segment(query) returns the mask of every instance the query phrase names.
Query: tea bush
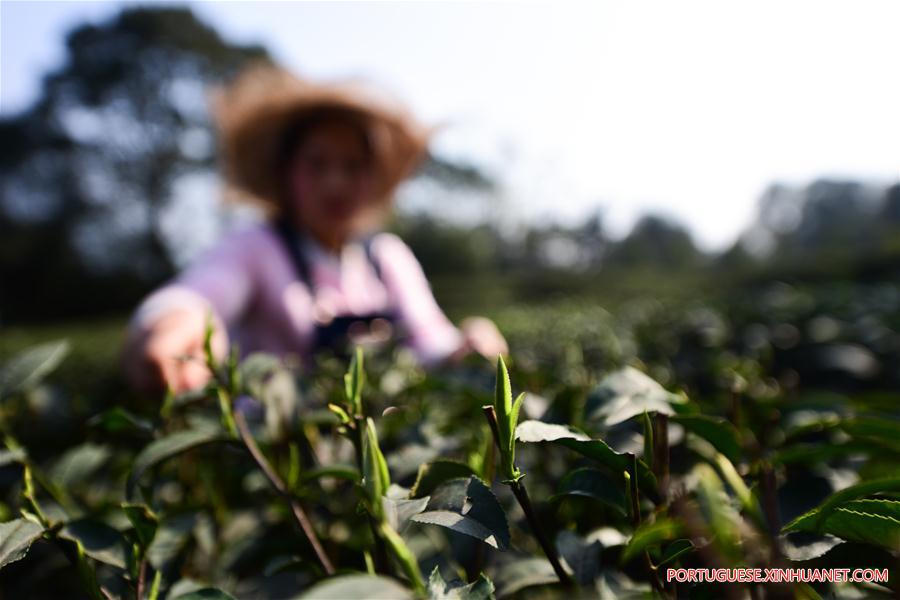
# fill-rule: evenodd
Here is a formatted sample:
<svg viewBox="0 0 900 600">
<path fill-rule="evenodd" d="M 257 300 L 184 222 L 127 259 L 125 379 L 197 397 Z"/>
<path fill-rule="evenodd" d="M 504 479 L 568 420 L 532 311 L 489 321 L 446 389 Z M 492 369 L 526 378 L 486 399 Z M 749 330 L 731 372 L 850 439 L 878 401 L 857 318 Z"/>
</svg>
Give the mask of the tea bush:
<svg viewBox="0 0 900 600">
<path fill-rule="evenodd" d="M 777 283 L 723 304 L 634 301 L 613 316 L 588 302 L 509 308 L 496 315 L 514 351 L 490 369 L 480 360 L 425 373 L 401 348 L 362 349 L 350 359 L 322 356 L 310 373 L 269 355 L 206 361 L 216 377 L 205 389 L 152 406 L 124 400 L 101 408 L 54 385 L 55 369 L 69 360 L 69 342 L 41 343 L 8 360 L 0 373 L 0 417 L 4 446 L 0 456 L 0 589 L 5 597 L 170 598 L 284 598 L 693 597 L 891 597 L 897 593 L 900 549 L 900 335 L 900 290 L 895 286 L 823 286 L 805 289 Z M 665 571 L 673 567 L 875 568 L 891 570 L 889 583 L 677 583 L 666 581 Z"/>
</svg>

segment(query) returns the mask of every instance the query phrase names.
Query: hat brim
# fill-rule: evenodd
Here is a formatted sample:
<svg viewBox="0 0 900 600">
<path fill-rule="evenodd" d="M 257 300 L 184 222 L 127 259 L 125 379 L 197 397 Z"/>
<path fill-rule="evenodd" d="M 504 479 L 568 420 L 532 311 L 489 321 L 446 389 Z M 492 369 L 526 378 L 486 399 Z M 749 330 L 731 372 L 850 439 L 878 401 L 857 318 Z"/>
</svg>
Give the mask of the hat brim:
<svg viewBox="0 0 900 600">
<path fill-rule="evenodd" d="M 430 130 L 417 121 L 399 102 L 364 84 L 351 82 L 325 84 L 308 82 L 272 65 L 254 66 L 243 73 L 229 86 L 219 91 L 214 98 L 214 115 L 217 122 L 224 174 L 229 186 L 276 211 L 283 199 L 283 183 L 279 171 L 285 133 L 295 124 L 318 111 L 329 110 L 345 112 L 361 119 L 366 125 L 376 170 L 378 195 L 383 199 L 389 198 L 399 183 L 411 173 L 426 153 Z"/>
</svg>

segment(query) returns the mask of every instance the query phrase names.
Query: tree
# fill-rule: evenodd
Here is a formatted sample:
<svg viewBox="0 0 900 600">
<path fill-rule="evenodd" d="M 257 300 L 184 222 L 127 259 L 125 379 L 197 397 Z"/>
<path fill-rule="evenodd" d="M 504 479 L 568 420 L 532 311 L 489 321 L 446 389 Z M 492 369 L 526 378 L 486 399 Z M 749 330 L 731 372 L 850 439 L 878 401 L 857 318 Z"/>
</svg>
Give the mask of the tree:
<svg viewBox="0 0 900 600">
<path fill-rule="evenodd" d="M 613 245 L 609 255 L 608 264 L 612 266 L 632 267 L 645 266 L 664 268 L 685 268 L 697 266 L 702 257 L 687 230 L 681 226 L 657 215 L 647 215 L 640 219 L 626 238 Z"/>
<path fill-rule="evenodd" d="M 186 8 L 128 9 L 104 24 L 79 26 L 67 36 L 67 60 L 62 68 L 45 79 L 40 100 L 26 113 L 0 123 L 4 144 L 0 156 L 0 232 L 0 275 L 5 283 L 0 300 L 0 317 L 13 318 L 58 316 L 64 311 L 83 313 L 130 306 L 147 287 L 174 273 L 177 244 L 167 232 L 166 215 L 179 188 L 214 170 L 215 147 L 206 100 L 208 85 L 224 81 L 249 60 L 267 60 L 267 52 L 260 47 L 230 45 Z M 175 227 L 177 236 L 192 235 Z"/>
</svg>

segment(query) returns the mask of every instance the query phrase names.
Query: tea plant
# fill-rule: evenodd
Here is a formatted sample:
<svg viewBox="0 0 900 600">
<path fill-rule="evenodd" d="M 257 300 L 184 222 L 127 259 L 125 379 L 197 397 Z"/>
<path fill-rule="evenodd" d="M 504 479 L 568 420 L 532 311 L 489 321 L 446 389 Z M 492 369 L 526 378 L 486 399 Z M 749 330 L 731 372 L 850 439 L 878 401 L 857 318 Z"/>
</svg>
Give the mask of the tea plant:
<svg viewBox="0 0 900 600">
<path fill-rule="evenodd" d="M 66 357 L 66 344 L 36 346 L 0 370 L 0 518 L 0 587 L 13 597 L 57 595 L 97 598 L 310 598 L 667 597 L 811 597 L 850 593 L 889 597 L 897 592 L 896 567 L 900 549 L 900 425 L 895 395 L 874 391 L 846 395 L 812 390 L 801 394 L 771 377 L 773 356 L 732 348 L 712 313 L 635 309 L 620 322 L 594 321 L 591 341 L 559 350 L 548 363 L 525 342 L 510 371 L 500 358 L 493 374 L 476 363 L 426 375 L 401 352 L 357 352 L 348 364 L 333 358 L 320 360 L 315 373 L 301 377 L 277 358 L 260 355 L 216 361 L 208 347 L 205 360 L 214 377 L 205 390 L 167 398 L 158 411 L 114 406 L 93 416 L 86 425 L 86 441 L 61 453 L 41 451 L 24 420 L 48 397 L 43 382 Z M 670 567 L 890 568 L 891 581 L 881 584 L 677 584 L 664 576 Z M 705 368 L 691 377 L 676 357 L 697 341 L 691 363 Z M 543 344 L 549 336 L 531 333 L 531 344 Z M 670 336 L 678 331 L 679 349 L 673 355 Z"/>
</svg>

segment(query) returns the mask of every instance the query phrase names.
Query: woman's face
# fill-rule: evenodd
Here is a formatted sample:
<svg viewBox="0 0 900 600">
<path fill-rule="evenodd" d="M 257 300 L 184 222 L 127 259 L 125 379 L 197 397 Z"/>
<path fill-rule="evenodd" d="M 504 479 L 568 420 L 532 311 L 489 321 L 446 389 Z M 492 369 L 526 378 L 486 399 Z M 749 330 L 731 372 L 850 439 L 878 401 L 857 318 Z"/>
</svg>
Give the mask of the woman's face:
<svg viewBox="0 0 900 600">
<path fill-rule="evenodd" d="M 359 128 L 351 123 L 339 120 L 329 120 L 315 125 L 303 136 L 288 164 L 287 172 L 289 199 L 296 225 L 311 234 L 322 244 L 333 249 L 339 248 L 351 236 L 372 225 L 381 211 L 376 195 L 375 176 L 371 157 Z"/>
</svg>

